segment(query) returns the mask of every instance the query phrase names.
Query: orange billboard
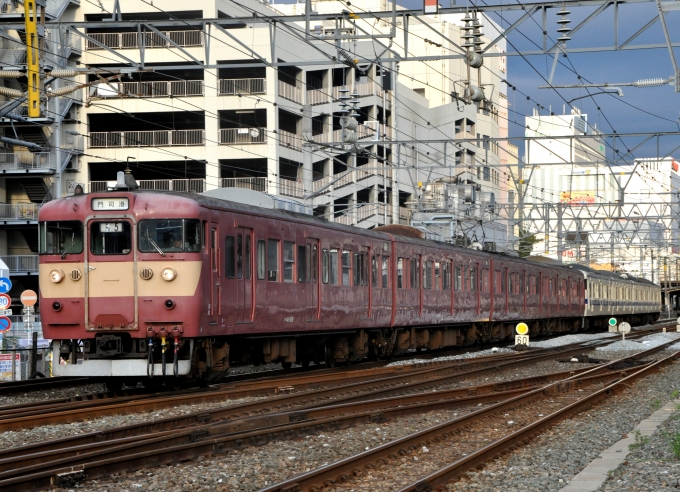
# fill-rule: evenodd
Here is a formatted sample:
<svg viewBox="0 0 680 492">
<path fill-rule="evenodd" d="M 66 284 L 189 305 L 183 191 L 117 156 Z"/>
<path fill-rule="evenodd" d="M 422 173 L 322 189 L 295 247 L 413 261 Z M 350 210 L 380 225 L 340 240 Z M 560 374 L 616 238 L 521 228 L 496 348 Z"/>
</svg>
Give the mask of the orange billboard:
<svg viewBox="0 0 680 492">
<path fill-rule="evenodd" d="M 570 192 L 561 192 L 560 197 L 560 203 L 581 204 L 586 204 L 595 203 L 595 192 L 591 191 L 574 191 Z"/>
</svg>

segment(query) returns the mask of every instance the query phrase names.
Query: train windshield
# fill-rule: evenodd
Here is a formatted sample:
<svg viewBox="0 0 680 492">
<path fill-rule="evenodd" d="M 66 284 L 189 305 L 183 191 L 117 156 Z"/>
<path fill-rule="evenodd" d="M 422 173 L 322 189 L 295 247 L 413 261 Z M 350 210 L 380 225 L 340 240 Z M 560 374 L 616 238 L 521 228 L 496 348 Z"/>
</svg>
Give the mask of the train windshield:
<svg viewBox="0 0 680 492">
<path fill-rule="evenodd" d="M 200 252 L 201 246 L 201 224 L 199 220 L 189 219 L 165 219 L 161 220 L 144 220 L 139 222 L 139 251 L 153 253 L 155 252 L 163 254 L 167 252 Z"/>
<path fill-rule="evenodd" d="M 41 222 L 39 225 L 39 254 L 58 254 L 62 255 L 83 253 L 83 224 L 78 221 L 55 221 L 53 222 Z"/>
<path fill-rule="evenodd" d="M 131 236 L 131 227 L 129 222 L 117 220 L 118 221 L 95 222 L 90 225 L 90 242 L 91 252 L 96 255 L 122 255 L 130 253 L 132 241 Z"/>
</svg>

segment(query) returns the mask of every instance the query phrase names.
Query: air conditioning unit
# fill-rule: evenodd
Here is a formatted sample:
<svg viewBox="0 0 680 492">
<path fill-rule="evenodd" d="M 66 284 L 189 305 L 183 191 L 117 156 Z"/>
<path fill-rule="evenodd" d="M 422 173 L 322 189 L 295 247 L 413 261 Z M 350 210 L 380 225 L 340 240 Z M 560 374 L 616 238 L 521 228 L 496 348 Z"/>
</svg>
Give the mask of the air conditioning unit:
<svg viewBox="0 0 680 492">
<path fill-rule="evenodd" d="M 483 245 L 483 251 L 491 252 L 495 252 L 496 250 L 496 243 L 494 242 L 484 242 Z"/>
</svg>

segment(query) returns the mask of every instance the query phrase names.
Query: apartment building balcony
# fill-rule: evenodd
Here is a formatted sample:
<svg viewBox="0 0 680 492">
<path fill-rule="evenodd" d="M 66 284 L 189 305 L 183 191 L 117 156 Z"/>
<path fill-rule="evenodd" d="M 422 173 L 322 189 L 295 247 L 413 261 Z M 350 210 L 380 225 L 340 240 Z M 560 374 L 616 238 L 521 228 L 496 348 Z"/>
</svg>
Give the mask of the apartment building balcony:
<svg viewBox="0 0 680 492">
<path fill-rule="evenodd" d="M 220 139 L 219 143 L 223 145 L 262 144 L 266 143 L 267 137 L 267 133 L 266 128 L 252 128 L 220 128 Z"/>
<path fill-rule="evenodd" d="M 306 91 L 307 100 L 307 104 L 315 105 L 322 104 L 330 102 L 331 98 L 328 89 L 314 89 Z"/>
<path fill-rule="evenodd" d="M 51 174 L 55 172 L 56 168 L 56 163 L 51 152 L 43 152 L 33 153 L 26 151 L 15 151 L 17 152 L 0 153 L 0 173 L 4 175 L 7 174 L 11 175 L 16 174 Z"/>
<path fill-rule="evenodd" d="M 0 224 L 5 225 L 21 225 L 37 223 L 38 217 L 39 205 L 34 203 L 22 203 L 20 204 L 0 204 Z"/>
<path fill-rule="evenodd" d="M 301 88 L 287 83 L 279 79 L 278 84 L 278 88 L 279 96 L 297 103 L 303 104 L 303 96 Z"/>
<path fill-rule="evenodd" d="M 11 19 L 22 20 L 24 15 L 24 5 L 15 1 L 4 0 L 0 6 L 0 19 L 10 20 Z M 75 5 L 80 5 L 80 0 L 51 0 L 46 2 L 45 16 L 49 20 L 60 18 L 64 11 L 71 2 Z"/>
<path fill-rule="evenodd" d="M 138 97 L 147 98 L 170 97 L 183 97 L 200 96 L 204 95 L 204 80 L 180 80 L 178 81 L 156 81 L 134 82 L 111 82 L 107 84 L 101 84 L 92 87 L 91 95 L 104 98 L 119 97 Z"/>
<path fill-rule="evenodd" d="M 27 53 L 25 48 L 8 48 L 6 49 L 0 49 L 0 65 L 5 66 L 10 66 L 25 65 L 27 58 Z"/>
<path fill-rule="evenodd" d="M 0 257 L 9 269 L 11 276 L 23 276 L 38 275 L 38 255 L 4 255 Z"/>
<path fill-rule="evenodd" d="M 176 191 L 185 192 L 192 192 L 201 193 L 206 190 L 206 179 L 170 179 L 148 180 L 136 180 L 141 190 L 146 190 Z M 97 192 L 102 192 L 111 189 L 116 185 L 116 181 L 90 181 L 88 187 L 90 193 Z"/>
<path fill-rule="evenodd" d="M 252 190 L 266 193 L 268 190 L 268 179 L 265 177 L 240 177 L 236 178 L 220 178 L 219 186 L 222 188 L 239 188 Z"/>
<path fill-rule="evenodd" d="M 266 94 L 266 78 L 243 78 L 239 79 L 219 79 L 218 95 L 224 95 L 229 96 L 247 94 Z"/>
<path fill-rule="evenodd" d="M 302 150 L 302 136 L 283 130 L 278 130 L 279 140 L 279 144 L 285 147 L 291 148 L 297 150 Z"/>
<path fill-rule="evenodd" d="M 360 168 L 355 168 L 337 180 L 335 176 L 325 176 L 313 182 L 313 191 L 316 192 L 329 185 L 333 182 L 334 189 L 338 189 L 352 184 L 369 178 L 375 175 L 375 173 L 371 171 L 367 171 Z"/>
<path fill-rule="evenodd" d="M 192 130 L 162 130 L 144 131 L 90 132 L 89 137 L 89 148 L 149 147 L 178 146 L 200 146 L 205 145 L 205 131 L 201 129 L 194 129 Z"/>
<path fill-rule="evenodd" d="M 385 210 L 385 204 L 379 203 L 375 203 L 371 204 L 359 204 L 353 209 L 349 209 L 343 214 L 334 218 L 334 222 L 347 225 L 354 225 L 375 216 L 384 216 Z"/>
<path fill-rule="evenodd" d="M 281 195 L 293 197 L 298 198 L 302 198 L 304 195 L 304 188 L 301 182 L 283 178 L 279 179 L 278 193 Z"/>
<path fill-rule="evenodd" d="M 164 36 L 181 47 L 198 47 L 203 46 L 204 42 L 202 31 L 192 30 L 187 31 L 162 31 L 163 37 L 153 32 L 146 32 L 140 33 L 143 37 L 145 49 L 162 48 L 172 48 L 173 44 L 168 41 Z M 86 34 L 92 39 L 87 39 L 86 50 L 103 50 L 100 44 L 109 48 L 118 49 L 137 49 L 141 46 L 139 42 L 140 38 L 138 32 L 132 32 L 106 33 L 90 33 Z"/>
</svg>

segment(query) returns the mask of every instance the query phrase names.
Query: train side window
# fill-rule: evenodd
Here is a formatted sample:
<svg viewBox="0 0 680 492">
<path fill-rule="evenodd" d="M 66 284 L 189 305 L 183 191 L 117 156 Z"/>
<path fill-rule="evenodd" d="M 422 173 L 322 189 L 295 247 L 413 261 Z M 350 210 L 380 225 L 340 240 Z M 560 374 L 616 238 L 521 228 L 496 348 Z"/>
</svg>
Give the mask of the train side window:
<svg viewBox="0 0 680 492">
<path fill-rule="evenodd" d="M 278 281 L 278 268 L 279 240 L 273 239 L 267 239 L 267 280 L 275 282 Z"/>
<path fill-rule="evenodd" d="M 311 249 L 311 274 L 313 283 L 318 283 L 318 251 L 317 246 L 318 245 L 314 244 Z"/>
<path fill-rule="evenodd" d="M 419 289 L 420 287 L 420 275 L 421 263 L 421 259 L 422 258 L 418 257 L 415 260 L 415 272 L 414 277 L 415 283 L 414 287 Z"/>
<path fill-rule="evenodd" d="M 284 241 L 283 246 L 283 282 L 294 282 L 295 250 L 295 243 L 288 241 Z"/>
<path fill-rule="evenodd" d="M 234 236 L 226 236 L 225 239 L 225 268 L 224 266 L 225 277 L 230 278 L 234 278 L 235 274 L 234 258 L 235 246 Z"/>
<path fill-rule="evenodd" d="M 217 236 L 217 229 L 211 227 L 211 236 L 210 240 L 211 248 L 211 257 L 212 271 L 218 271 L 217 252 L 217 245 L 218 241 Z"/>
<path fill-rule="evenodd" d="M 507 269 L 505 275 L 504 273 L 503 275 L 501 271 L 501 293 L 504 294 L 506 293 L 507 289 Z"/>
<path fill-rule="evenodd" d="M 322 253 L 322 281 L 325 285 L 329 283 L 329 262 L 330 264 L 329 255 L 329 250 L 323 248 Z"/>
<path fill-rule="evenodd" d="M 434 283 L 433 285 L 435 290 L 440 290 L 441 288 L 441 283 L 440 285 L 441 277 L 441 263 L 439 262 L 434 262 Z"/>
<path fill-rule="evenodd" d="M 401 289 L 404 287 L 403 282 L 404 278 L 403 280 L 404 259 L 402 258 L 398 258 L 397 263 L 397 288 Z"/>
<path fill-rule="evenodd" d="M 244 262 L 245 270 L 245 279 L 251 279 L 251 268 L 252 264 L 251 257 L 251 237 L 249 233 L 245 238 L 245 264 Z"/>
<path fill-rule="evenodd" d="M 363 285 L 363 253 L 354 253 L 354 285 L 359 286 Z"/>
<path fill-rule="evenodd" d="M 463 277 L 462 290 L 465 291 L 469 291 L 470 289 L 469 267 L 465 266 L 463 268 Z"/>
<path fill-rule="evenodd" d="M 450 290 L 450 265 L 449 261 L 445 261 L 442 265 L 442 289 L 445 290 Z"/>
<path fill-rule="evenodd" d="M 488 293 L 489 291 L 489 286 L 488 282 L 489 270 L 487 269 L 481 269 L 480 287 L 480 291 L 484 293 Z"/>
<path fill-rule="evenodd" d="M 389 271 L 388 267 L 389 261 L 389 257 L 384 255 L 382 257 L 382 287 L 384 288 L 388 288 L 389 284 Z"/>
<path fill-rule="evenodd" d="M 243 274 L 242 269 L 243 257 L 242 259 L 243 253 L 243 247 L 242 249 L 243 239 L 242 234 L 237 234 L 236 249 L 236 258 L 237 276 L 240 280 Z"/>
<path fill-rule="evenodd" d="M 423 261 L 423 289 L 432 289 L 432 261 Z"/>
<path fill-rule="evenodd" d="M 350 281 L 351 275 L 351 252 L 348 250 L 342 250 L 341 257 L 342 279 L 342 285 L 347 285 L 347 286 L 351 285 Z"/>
<path fill-rule="evenodd" d="M 266 259 L 265 248 L 265 242 L 262 240 L 257 240 L 257 279 L 261 280 L 265 279 L 266 273 L 266 264 L 265 257 Z"/>
<path fill-rule="evenodd" d="M 330 259 L 329 276 L 330 284 L 334 285 L 338 285 L 338 271 L 339 267 L 338 262 L 338 249 L 330 249 Z"/>
<path fill-rule="evenodd" d="M 478 283 L 477 276 L 477 268 L 478 267 L 474 266 L 470 268 L 470 291 L 476 291 L 477 289 L 477 281 Z"/>
<path fill-rule="evenodd" d="M 303 283 L 307 282 L 307 256 L 306 249 L 304 245 L 300 245 L 298 248 L 298 282 Z"/>
<path fill-rule="evenodd" d="M 379 255 L 373 255 L 372 260 L 372 283 L 374 288 L 378 288 L 378 267 Z"/>
<path fill-rule="evenodd" d="M 461 266 L 456 266 L 454 269 L 454 290 L 459 291 L 461 290 L 462 284 L 461 279 L 462 281 L 461 272 Z"/>
</svg>

